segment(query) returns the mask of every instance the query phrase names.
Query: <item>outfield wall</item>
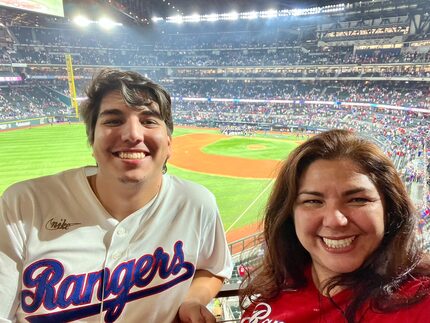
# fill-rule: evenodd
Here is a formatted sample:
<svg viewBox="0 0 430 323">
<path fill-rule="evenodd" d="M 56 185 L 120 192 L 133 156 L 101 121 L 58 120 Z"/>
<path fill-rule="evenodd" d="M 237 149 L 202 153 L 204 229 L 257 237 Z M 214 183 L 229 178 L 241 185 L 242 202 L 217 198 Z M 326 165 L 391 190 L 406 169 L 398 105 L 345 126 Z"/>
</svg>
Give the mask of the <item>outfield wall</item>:
<svg viewBox="0 0 430 323">
<path fill-rule="evenodd" d="M 78 118 L 69 116 L 51 116 L 47 117 L 35 118 L 29 119 L 19 120 L 0 122 L 0 131 L 4 131 L 35 126 L 47 125 L 60 122 L 78 122 L 79 120 Z"/>
</svg>

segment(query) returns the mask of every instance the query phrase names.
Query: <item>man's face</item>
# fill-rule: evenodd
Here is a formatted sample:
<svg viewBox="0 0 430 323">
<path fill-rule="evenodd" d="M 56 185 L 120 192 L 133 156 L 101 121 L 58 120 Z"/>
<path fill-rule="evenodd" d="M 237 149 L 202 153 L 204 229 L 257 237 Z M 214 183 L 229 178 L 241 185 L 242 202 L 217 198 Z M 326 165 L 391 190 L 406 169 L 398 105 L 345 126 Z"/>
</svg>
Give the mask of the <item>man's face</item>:
<svg viewBox="0 0 430 323">
<path fill-rule="evenodd" d="M 102 177 L 106 181 L 119 181 L 123 183 L 143 183 L 150 182 L 157 183 L 161 181 L 163 165 L 171 154 L 171 137 L 164 122 L 161 118 L 158 104 L 153 102 L 139 110 L 132 109 L 126 105 L 119 91 L 112 91 L 102 98 L 99 113 L 95 128 L 93 147 L 93 153 L 99 168 L 97 177 Z"/>
</svg>

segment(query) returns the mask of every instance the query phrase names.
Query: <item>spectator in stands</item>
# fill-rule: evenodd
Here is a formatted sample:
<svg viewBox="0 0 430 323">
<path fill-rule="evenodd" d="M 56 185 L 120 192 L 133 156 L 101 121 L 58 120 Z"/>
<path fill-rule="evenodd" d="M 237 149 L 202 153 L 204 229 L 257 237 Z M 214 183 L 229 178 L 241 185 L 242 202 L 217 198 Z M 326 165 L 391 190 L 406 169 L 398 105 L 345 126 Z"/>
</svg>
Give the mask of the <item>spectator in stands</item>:
<svg viewBox="0 0 430 323">
<path fill-rule="evenodd" d="M 81 107 L 89 141 L 98 167 L 85 167 L 12 185 L 4 194 L 0 201 L 0 322 L 43 320 L 53 322 L 78 321 L 169 322 L 216 322 L 206 305 L 218 293 L 224 279 L 230 276 L 232 269 L 231 259 L 215 200 L 212 194 L 201 186 L 166 174 L 166 161 L 170 156 L 173 127 L 170 95 L 160 86 L 135 72 L 104 69 L 96 76 L 87 92 L 88 98 Z"/>
<path fill-rule="evenodd" d="M 264 239 L 268 247 L 260 267 L 246 276 L 241 293 L 241 304 L 245 309 L 241 322 L 284 322 L 430 322 L 430 261 L 416 240 L 416 214 L 403 184 L 392 163 L 377 146 L 346 130 L 331 130 L 314 136 L 291 153 L 280 171 L 268 204 L 264 221 Z"/>
</svg>

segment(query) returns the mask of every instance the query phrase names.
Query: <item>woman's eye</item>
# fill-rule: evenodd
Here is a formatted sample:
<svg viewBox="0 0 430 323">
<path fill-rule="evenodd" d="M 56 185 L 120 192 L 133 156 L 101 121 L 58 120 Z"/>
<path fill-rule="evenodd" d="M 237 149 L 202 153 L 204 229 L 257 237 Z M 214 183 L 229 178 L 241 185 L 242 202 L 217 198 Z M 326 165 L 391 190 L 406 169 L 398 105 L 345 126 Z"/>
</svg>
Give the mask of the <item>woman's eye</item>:
<svg viewBox="0 0 430 323">
<path fill-rule="evenodd" d="M 304 204 L 313 205 L 317 204 L 321 204 L 322 202 L 319 200 L 307 200 L 303 201 Z"/>
<path fill-rule="evenodd" d="M 364 198 L 354 198 L 350 200 L 350 202 L 358 204 L 364 204 L 370 201 L 368 200 L 370 199 Z"/>
</svg>

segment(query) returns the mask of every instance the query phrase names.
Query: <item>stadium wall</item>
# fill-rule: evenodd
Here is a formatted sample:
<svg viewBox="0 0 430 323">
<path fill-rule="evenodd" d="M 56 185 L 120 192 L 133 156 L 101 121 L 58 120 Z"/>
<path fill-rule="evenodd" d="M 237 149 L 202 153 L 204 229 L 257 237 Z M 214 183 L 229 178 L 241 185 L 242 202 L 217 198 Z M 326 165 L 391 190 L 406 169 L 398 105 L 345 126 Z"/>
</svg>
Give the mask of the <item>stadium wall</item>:
<svg viewBox="0 0 430 323">
<path fill-rule="evenodd" d="M 35 126 L 40 126 L 47 125 L 55 123 L 64 122 L 78 122 L 79 120 L 78 118 L 69 116 L 65 117 L 66 116 L 50 116 L 48 117 L 34 118 L 30 119 L 18 120 L 4 122 L 0 122 L 0 131 L 6 131 Z"/>
</svg>

